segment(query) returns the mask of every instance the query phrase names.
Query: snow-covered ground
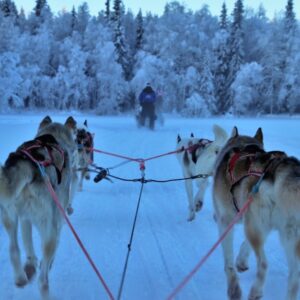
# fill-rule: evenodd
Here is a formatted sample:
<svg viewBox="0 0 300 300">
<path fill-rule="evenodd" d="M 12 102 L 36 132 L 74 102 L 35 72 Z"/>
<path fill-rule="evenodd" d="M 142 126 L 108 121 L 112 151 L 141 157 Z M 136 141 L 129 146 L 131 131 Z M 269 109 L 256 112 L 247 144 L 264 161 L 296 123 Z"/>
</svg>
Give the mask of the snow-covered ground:
<svg viewBox="0 0 300 300">
<path fill-rule="evenodd" d="M 211 184 L 206 192 L 204 207 L 193 222 L 187 222 L 187 201 L 183 181 L 173 183 L 147 183 L 144 187 L 123 291 L 122 299 L 135 300 L 165 299 L 206 253 L 218 237 L 217 227 L 213 219 Z M 222 126 L 229 134 L 234 125 L 238 126 L 240 133 L 253 135 L 258 127 L 263 127 L 266 150 L 283 150 L 292 155 L 300 158 L 300 118 L 271 118 L 237 119 L 233 118 L 205 119 L 185 119 L 173 117 L 167 118 L 164 126 L 152 131 L 137 128 L 132 117 L 108 117 L 77 115 L 76 119 L 80 124 L 87 117 L 91 132 L 95 133 L 95 148 L 137 158 L 143 158 L 171 151 L 175 148 L 177 134 L 189 135 L 192 130 L 197 137 L 213 138 L 212 125 L 216 123 Z M 74 202 L 74 213 L 70 219 L 113 294 L 117 296 L 141 184 L 114 180 L 113 184 L 104 180 L 97 184 L 92 181 L 85 181 L 83 191 L 77 193 Z M 100 299 L 108 299 L 107 295 L 66 224 L 62 230 L 60 243 L 50 275 L 50 287 L 54 300 Z M 226 283 L 223 267 L 222 251 L 219 247 L 204 265 L 178 295 L 176 299 L 184 299 L 219 300 L 226 299 Z M 0 163 L 4 162 L 8 154 L 24 141 L 30 139 L 35 135 L 38 124 L 44 115 L 40 114 L 0 115 Z M 287 269 L 285 259 L 276 233 L 272 233 L 267 242 L 266 249 L 269 265 L 268 274 L 263 299 L 274 300 L 285 299 Z M 10 264 L 8 252 L 8 239 L 2 225 L 0 231 L 0 300 L 32 299 L 39 299 L 38 287 L 36 277 L 31 284 L 22 289 L 14 287 L 12 268 Z M 145 173 L 148 179 L 165 179 L 181 177 L 181 170 L 174 155 L 147 162 Z M 130 163 L 110 171 L 114 175 L 129 178 L 140 177 L 139 165 L 135 163 Z M 246 299 L 250 286 L 255 274 L 255 262 L 252 254 L 250 264 L 250 270 L 240 276 L 244 299 Z M 95 161 L 99 166 L 110 167 L 120 163 L 120 159 L 95 153 Z M 236 226 L 235 248 L 236 252 L 243 237 L 242 226 Z M 53 121 L 64 121 L 68 115 L 52 114 Z M 35 242 L 37 251 L 40 257 L 39 238 L 35 231 Z"/>
</svg>

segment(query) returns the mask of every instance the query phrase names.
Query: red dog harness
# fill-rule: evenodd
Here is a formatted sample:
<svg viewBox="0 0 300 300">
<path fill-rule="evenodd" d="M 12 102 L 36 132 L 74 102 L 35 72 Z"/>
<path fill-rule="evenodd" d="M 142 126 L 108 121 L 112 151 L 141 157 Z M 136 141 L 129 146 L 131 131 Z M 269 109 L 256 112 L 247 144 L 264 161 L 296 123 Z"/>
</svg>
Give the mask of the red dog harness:
<svg viewBox="0 0 300 300">
<path fill-rule="evenodd" d="M 60 184 L 61 180 L 61 175 L 63 168 L 65 165 L 65 153 L 63 149 L 59 145 L 55 138 L 51 134 L 47 134 L 38 137 L 33 140 L 26 142 L 19 147 L 16 152 L 10 153 L 9 157 L 5 163 L 5 166 L 7 166 L 15 163 L 16 160 L 21 158 L 24 159 L 29 159 L 36 164 L 46 167 L 50 166 L 54 166 L 57 174 L 58 184 Z M 54 152 L 56 152 L 60 155 L 59 161 L 62 162 L 58 165 L 54 158 Z M 45 151 L 45 154 L 40 151 L 41 149 Z"/>
<path fill-rule="evenodd" d="M 250 158 L 251 161 L 256 155 L 256 153 L 252 153 L 244 154 L 244 155 L 240 152 L 236 152 L 231 158 L 229 162 L 229 173 L 231 181 L 232 186 L 234 185 L 246 176 L 253 176 L 260 177 L 263 173 L 262 169 L 261 171 L 252 170 L 251 167 L 251 162 L 249 168 L 246 173 L 239 178 L 236 179 L 234 175 L 234 171 L 237 161 L 245 159 Z"/>
<path fill-rule="evenodd" d="M 230 191 L 232 195 L 233 201 L 233 203 L 238 213 L 240 211 L 236 200 L 234 196 L 233 191 L 236 185 L 243 179 L 250 176 L 259 177 L 263 176 L 264 172 L 264 170 L 255 170 L 251 168 L 251 163 L 257 154 L 258 153 L 251 153 L 235 152 L 229 161 L 228 170 L 231 181 L 231 186 Z M 246 160 L 244 159 L 250 159 L 249 167 L 244 174 L 237 178 L 234 175 L 234 170 L 238 161 L 242 160 Z"/>
</svg>

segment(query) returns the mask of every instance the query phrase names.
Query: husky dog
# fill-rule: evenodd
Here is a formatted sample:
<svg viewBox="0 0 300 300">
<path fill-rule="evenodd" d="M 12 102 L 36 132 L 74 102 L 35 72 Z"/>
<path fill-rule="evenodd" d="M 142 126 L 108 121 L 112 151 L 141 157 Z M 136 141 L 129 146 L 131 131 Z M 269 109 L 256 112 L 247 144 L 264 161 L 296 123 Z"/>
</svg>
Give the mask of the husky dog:
<svg viewBox="0 0 300 300">
<path fill-rule="evenodd" d="M 83 127 L 79 127 L 77 130 L 77 136 L 76 140 L 78 147 L 78 167 L 80 171 L 79 187 L 79 191 L 82 191 L 83 181 L 84 178 L 88 180 L 90 179 L 90 175 L 88 171 L 88 167 L 92 162 L 93 164 L 93 135 L 88 131 L 87 120 L 85 120 L 84 125 Z"/>
<path fill-rule="evenodd" d="M 220 127 L 214 124 L 213 129 L 215 137 L 215 141 L 210 141 L 206 139 L 201 139 L 195 138 L 192 133 L 190 138 L 182 138 L 178 135 L 177 140 L 177 150 L 184 149 L 183 151 L 177 153 L 177 158 L 182 168 L 183 176 L 188 177 L 195 176 L 199 174 L 202 174 L 211 176 L 213 172 L 216 158 L 220 150 L 227 140 L 227 133 Z M 185 180 L 185 186 L 188 198 L 189 210 L 188 221 L 191 221 L 195 218 L 196 212 L 202 208 L 204 195 L 208 182 L 208 178 L 197 178 L 195 180 L 198 187 L 198 191 L 194 198 L 193 191 L 193 184 L 192 180 Z"/>
<path fill-rule="evenodd" d="M 63 219 L 45 184 L 42 174 L 47 176 L 63 208 L 67 208 L 70 201 L 70 191 L 72 183 L 72 168 L 76 159 L 77 147 L 75 142 L 76 128 L 76 123 L 73 118 L 69 117 L 64 125 L 52 122 L 47 116 L 41 123 L 37 134 L 34 140 L 23 143 L 16 151 L 10 154 L 4 165 L 0 167 L 0 201 L 2 220 L 9 237 L 11 262 L 14 270 L 15 282 L 17 286 L 22 287 L 28 283 L 36 272 L 37 262 L 32 239 L 32 224 L 36 226 L 40 235 L 42 259 L 40 265 L 39 285 L 42 297 L 48 297 L 49 291 L 48 274 L 54 258 L 58 243 Z M 24 267 L 22 267 L 17 232 L 19 219 L 22 224 L 22 235 L 27 258 Z"/>
<path fill-rule="evenodd" d="M 261 129 L 258 129 L 254 137 L 242 136 L 238 134 L 237 128 L 233 128 L 232 136 L 222 150 L 218 159 L 214 180 L 213 194 L 215 207 L 220 234 L 222 234 L 237 212 L 244 204 L 250 196 L 254 198 L 245 214 L 243 220 L 247 242 L 243 243 L 237 261 L 237 267 L 240 272 L 247 269 L 247 259 L 250 251 L 249 243 L 254 250 L 257 261 L 257 269 L 256 278 L 250 291 L 249 300 L 262 298 L 267 266 L 266 255 L 263 248 L 265 240 L 272 229 L 278 230 L 281 242 L 285 250 L 289 269 L 288 284 L 286 299 L 296 300 L 299 283 L 300 235 L 300 161 L 279 151 L 267 152 L 263 151 L 263 137 Z M 224 262 L 228 285 L 228 295 L 230 299 L 241 299 L 241 291 L 238 279 L 233 263 L 233 232 L 231 231 L 223 242 Z M 260 183 L 257 193 L 251 192 L 253 187 Z"/>
<path fill-rule="evenodd" d="M 214 175 L 213 192 L 213 201 L 215 209 L 215 214 L 220 234 L 221 235 L 233 219 L 237 212 L 239 199 L 233 198 L 232 187 L 239 181 L 238 179 L 243 177 L 250 166 L 250 160 L 258 153 L 264 152 L 263 147 L 263 138 L 261 129 L 258 129 L 254 137 L 242 136 L 238 135 L 237 128 L 234 128 L 231 137 L 227 142 L 221 151 L 216 162 L 216 167 Z M 234 300 L 241 299 L 241 291 L 237 275 L 234 267 L 233 258 L 233 230 L 231 230 L 222 243 L 225 267 L 225 271 L 227 278 L 228 289 L 227 292 L 230 300 Z M 248 267 L 246 258 L 249 254 L 249 247 L 247 242 L 243 242 L 238 259 L 238 271 L 245 271 Z M 239 164 L 235 164 L 237 160 Z"/>
</svg>

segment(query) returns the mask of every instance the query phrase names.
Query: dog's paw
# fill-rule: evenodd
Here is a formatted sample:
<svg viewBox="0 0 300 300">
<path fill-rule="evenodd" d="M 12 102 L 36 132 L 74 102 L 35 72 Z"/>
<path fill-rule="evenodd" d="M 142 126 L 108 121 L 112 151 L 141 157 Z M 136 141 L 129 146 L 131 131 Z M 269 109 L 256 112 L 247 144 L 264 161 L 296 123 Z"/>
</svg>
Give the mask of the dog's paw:
<svg viewBox="0 0 300 300">
<path fill-rule="evenodd" d="M 73 206 L 68 206 L 67 209 L 67 213 L 68 215 L 72 215 L 74 211 L 75 210 L 71 207 Z"/>
<path fill-rule="evenodd" d="M 28 280 L 25 273 L 21 275 L 19 275 L 19 276 L 15 278 L 15 283 L 17 287 L 21 288 L 25 286 L 28 282 Z"/>
<path fill-rule="evenodd" d="M 228 295 L 230 300 L 241 300 L 242 298 L 242 293 L 241 289 L 237 280 L 235 279 L 229 284 L 228 291 Z"/>
<path fill-rule="evenodd" d="M 31 281 L 32 280 L 36 273 L 36 266 L 32 264 L 28 263 L 26 263 L 24 267 L 24 270 L 26 274 L 28 281 Z"/>
<path fill-rule="evenodd" d="M 262 291 L 259 289 L 254 288 L 256 287 L 252 287 L 250 291 L 250 293 L 248 297 L 248 300 L 258 300 L 262 298 L 263 296 Z"/>
<path fill-rule="evenodd" d="M 246 263 L 248 262 L 244 262 L 240 261 L 241 262 L 237 262 L 236 265 L 237 271 L 241 273 L 242 272 L 244 272 L 248 270 L 249 268 L 248 264 Z"/>
<path fill-rule="evenodd" d="M 43 299 L 49 299 L 49 286 L 48 282 L 40 282 L 40 290 L 42 298 Z"/>
<path fill-rule="evenodd" d="M 195 212 L 190 212 L 189 217 L 188 216 L 187 221 L 191 222 L 192 221 L 195 219 Z"/>
<path fill-rule="evenodd" d="M 203 205 L 203 202 L 199 200 L 199 202 L 198 200 L 195 204 L 195 209 L 197 212 L 201 210 Z"/>
</svg>

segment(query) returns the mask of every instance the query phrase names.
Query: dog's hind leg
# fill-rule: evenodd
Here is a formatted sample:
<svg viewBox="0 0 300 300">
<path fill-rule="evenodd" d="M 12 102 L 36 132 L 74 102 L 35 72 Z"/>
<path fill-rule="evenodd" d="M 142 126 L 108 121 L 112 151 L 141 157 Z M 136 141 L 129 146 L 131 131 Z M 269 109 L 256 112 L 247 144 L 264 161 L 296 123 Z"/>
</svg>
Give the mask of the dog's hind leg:
<svg viewBox="0 0 300 300">
<path fill-rule="evenodd" d="M 282 233 L 284 234 L 280 234 L 281 240 L 282 243 L 284 247 L 289 269 L 288 280 L 287 292 L 286 299 L 289 300 L 295 300 L 299 298 L 297 298 L 299 286 L 299 270 L 300 248 L 300 238 L 296 239 L 288 239 L 290 235 L 286 232 Z"/>
<path fill-rule="evenodd" d="M 42 252 L 43 256 L 41 261 L 39 281 L 41 294 L 46 299 L 49 295 L 49 279 L 48 277 L 50 269 L 52 265 L 57 247 L 58 241 L 58 231 L 57 226 L 53 226 L 49 223 L 53 221 L 54 220 L 49 220 L 49 222 L 45 227 L 45 230 L 41 230 L 41 234 Z"/>
<path fill-rule="evenodd" d="M 23 269 L 21 261 L 19 245 L 18 244 L 18 220 L 16 215 L 14 216 L 9 216 L 7 212 L 3 209 L 2 212 L 2 220 L 9 237 L 9 249 L 11 262 L 14 270 L 15 283 L 18 287 L 22 287 L 27 284 L 28 280 L 26 275 Z"/>
<path fill-rule="evenodd" d="M 24 269 L 26 274 L 29 281 L 33 278 L 36 273 L 37 265 L 37 258 L 34 249 L 32 237 L 32 226 L 30 221 L 28 220 L 22 220 L 21 223 L 21 229 L 24 247 L 26 254 L 26 262 L 24 266 Z"/>
<path fill-rule="evenodd" d="M 243 272 L 248 270 L 249 268 L 248 260 L 251 252 L 251 246 L 250 246 L 248 241 L 246 240 L 244 240 L 240 248 L 239 253 L 236 260 L 236 267 L 239 272 Z"/>
<path fill-rule="evenodd" d="M 254 300 L 261 299 L 263 295 L 263 286 L 265 281 L 267 268 L 267 263 L 266 256 L 264 250 L 264 243 L 267 235 L 269 231 L 260 221 L 259 219 L 254 217 L 254 213 L 252 213 L 250 217 L 246 213 L 245 224 L 245 232 L 248 239 L 254 251 L 256 256 L 257 268 L 256 277 L 254 283 L 251 288 L 248 300 Z"/>
<path fill-rule="evenodd" d="M 78 191 L 82 191 L 83 187 L 83 183 L 84 175 L 85 171 L 83 170 L 81 170 L 80 173 L 80 177 L 78 187 Z"/>
<path fill-rule="evenodd" d="M 226 274 L 227 280 L 227 285 L 228 289 L 227 290 L 228 298 L 231 300 L 239 300 L 242 298 L 242 294 L 241 289 L 239 284 L 239 280 L 234 266 L 233 243 L 233 230 L 232 228 L 225 238 L 222 243 L 223 254 L 224 258 L 224 269 Z M 217 216 L 219 230 L 220 236 L 221 236 L 230 223 L 232 219 L 230 216 L 226 216 Z"/>
</svg>

